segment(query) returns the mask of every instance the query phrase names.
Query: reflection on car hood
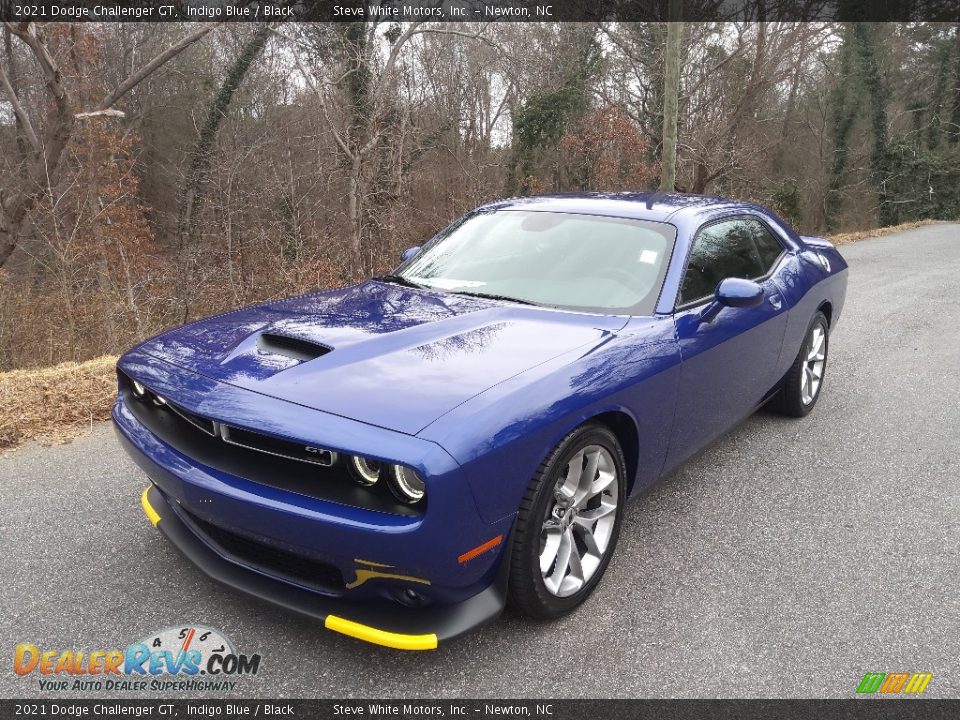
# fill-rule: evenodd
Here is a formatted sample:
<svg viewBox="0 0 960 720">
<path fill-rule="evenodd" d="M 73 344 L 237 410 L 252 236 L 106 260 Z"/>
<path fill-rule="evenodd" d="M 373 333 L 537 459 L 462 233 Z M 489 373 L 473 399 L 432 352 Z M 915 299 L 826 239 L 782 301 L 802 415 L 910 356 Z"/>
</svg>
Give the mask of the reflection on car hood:
<svg viewBox="0 0 960 720">
<path fill-rule="evenodd" d="M 139 349 L 162 360 L 218 380 L 309 407 L 413 435 L 446 412 L 492 386 L 575 348 L 589 349 L 624 324 L 626 319 L 548 310 L 369 281 L 358 285 L 272 302 L 191 323 L 147 341 Z M 275 342 L 265 343 L 262 333 L 312 343 L 318 356 L 310 359 Z"/>
</svg>

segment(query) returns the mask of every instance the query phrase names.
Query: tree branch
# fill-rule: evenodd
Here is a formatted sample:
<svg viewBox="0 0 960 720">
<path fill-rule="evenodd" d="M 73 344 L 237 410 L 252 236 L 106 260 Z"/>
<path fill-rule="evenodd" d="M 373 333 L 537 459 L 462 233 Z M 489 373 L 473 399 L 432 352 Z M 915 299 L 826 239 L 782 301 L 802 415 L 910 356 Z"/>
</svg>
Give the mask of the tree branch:
<svg viewBox="0 0 960 720">
<path fill-rule="evenodd" d="M 317 95 L 325 121 L 330 129 L 337 144 L 348 158 L 353 159 L 353 154 L 345 141 L 335 127 L 330 119 L 325 96 L 312 73 L 308 71 L 295 47 L 291 48 L 294 61 L 305 81 Z M 271 29 L 274 34 L 296 45 L 302 43 L 276 29 Z"/>
<path fill-rule="evenodd" d="M 155 57 L 149 62 L 126 78 L 115 90 L 104 98 L 96 110 L 104 110 L 109 108 L 128 92 L 161 66 L 206 35 L 219 25 L 219 23 L 207 23 L 184 37 L 177 43 Z"/>
<path fill-rule="evenodd" d="M 39 152 L 41 148 L 39 140 L 35 132 L 28 116 L 21 105 L 14 89 L 4 69 L 2 64 L 0 64 L 0 80 L 16 115 L 20 122 L 24 133 L 31 146 L 35 152 Z"/>
<path fill-rule="evenodd" d="M 72 138 L 76 120 L 73 111 L 71 98 L 59 66 L 49 51 L 39 29 L 30 22 L 13 23 L 5 22 L 5 27 L 29 47 L 43 72 L 47 92 L 54 102 L 46 112 L 44 135 L 42 141 L 34 136 L 37 142 L 23 177 L 19 178 L 16 193 L 4 199 L 0 212 L 0 269 L 5 264 L 19 244 L 24 224 L 39 198 L 50 189 L 64 150 Z M 210 32 L 218 24 L 206 24 L 189 34 L 128 77 L 94 110 L 95 114 L 105 111 L 125 94 L 162 65 Z"/>
<path fill-rule="evenodd" d="M 66 91 L 63 86 L 58 65 L 49 52 L 30 22 L 16 24 L 5 22 L 5 26 L 22 41 L 29 46 L 42 69 L 49 89 L 54 95 L 55 99 L 60 102 L 66 98 Z"/>
</svg>

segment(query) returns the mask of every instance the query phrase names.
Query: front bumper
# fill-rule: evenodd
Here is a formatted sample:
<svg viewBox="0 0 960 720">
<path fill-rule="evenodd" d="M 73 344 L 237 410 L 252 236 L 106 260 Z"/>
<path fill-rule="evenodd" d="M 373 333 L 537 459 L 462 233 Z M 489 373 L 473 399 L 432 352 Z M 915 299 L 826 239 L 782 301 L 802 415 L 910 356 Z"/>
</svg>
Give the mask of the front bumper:
<svg viewBox="0 0 960 720">
<path fill-rule="evenodd" d="M 183 371 L 135 352 L 120 360 L 121 370 L 197 416 L 234 422 L 333 450 L 405 462 L 423 475 L 428 483 L 428 507 L 421 514 L 396 514 L 351 503 L 351 496 L 329 497 L 315 488 L 290 487 L 290 467 L 281 462 L 254 476 L 250 458 L 226 464 L 222 458 L 156 426 L 152 419 L 134 414 L 128 392 L 122 389 L 111 415 L 122 447 L 149 478 L 154 488 L 145 497 L 144 511 L 178 548 L 212 577 L 238 589 L 322 620 L 332 629 L 393 647 L 422 646 L 458 635 L 497 616 L 503 608 L 507 550 L 513 516 L 489 524 L 481 518 L 459 465 L 437 444 L 288 403 Z M 398 638 L 394 635 L 436 636 L 434 641 Z"/>
<path fill-rule="evenodd" d="M 190 560 L 209 576 L 229 587 L 313 618 L 323 620 L 326 628 L 367 642 L 401 650 L 423 650 L 436 649 L 439 642 L 449 640 L 496 619 L 504 609 L 508 562 L 503 562 L 495 582 L 478 594 L 458 604 L 418 609 L 404 609 L 383 604 L 359 603 L 323 596 L 246 569 L 225 559 L 215 552 L 187 527 L 158 488 L 151 484 L 141 495 L 141 505 L 148 519 Z"/>
</svg>

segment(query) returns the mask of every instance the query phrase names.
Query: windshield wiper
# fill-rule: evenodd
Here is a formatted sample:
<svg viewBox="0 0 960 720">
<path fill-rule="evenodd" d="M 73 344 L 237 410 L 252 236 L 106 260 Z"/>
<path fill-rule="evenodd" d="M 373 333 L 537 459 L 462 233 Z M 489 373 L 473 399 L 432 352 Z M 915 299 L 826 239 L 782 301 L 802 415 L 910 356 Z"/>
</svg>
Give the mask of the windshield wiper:
<svg viewBox="0 0 960 720">
<path fill-rule="evenodd" d="M 537 303 L 509 296 L 479 292 L 469 291 L 449 291 L 453 294 L 462 295 L 493 300 L 507 301 L 519 304 L 526 305 L 536 306 Z"/>
<path fill-rule="evenodd" d="M 392 274 L 385 274 L 387 275 L 376 276 L 372 278 L 373 280 L 421 289 L 425 288 L 426 286 L 415 282 L 400 275 Z"/>
</svg>

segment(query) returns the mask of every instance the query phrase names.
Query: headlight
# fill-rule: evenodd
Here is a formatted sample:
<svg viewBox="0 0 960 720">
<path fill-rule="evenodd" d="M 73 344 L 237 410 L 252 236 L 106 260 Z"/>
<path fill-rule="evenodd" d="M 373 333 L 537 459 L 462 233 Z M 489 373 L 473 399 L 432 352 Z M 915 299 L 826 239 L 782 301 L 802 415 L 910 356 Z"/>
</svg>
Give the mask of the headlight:
<svg viewBox="0 0 960 720">
<path fill-rule="evenodd" d="M 394 495 L 402 502 L 409 504 L 417 503 L 425 496 L 425 483 L 412 469 L 399 465 L 392 465 L 389 469 L 389 486 Z"/>
<path fill-rule="evenodd" d="M 139 399 L 143 399 L 146 392 L 146 388 L 139 382 L 135 380 L 132 380 L 132 387 L 134 396 Z"/>
<path fill-rule="evenodd" d="M 359 456 L 352 456 L 349 461 L 349 467 L 353 478 L 358 484 L 369 487 L 375 485 L 381 476 L 382 463 Z"/>
<path fill-rule="evenodd" d="M 166 399 L 158 395 L 154 395 L 154 403 L 159 406 L 163 406 L 167 404 L 167 403 Z"/>
</svg>

